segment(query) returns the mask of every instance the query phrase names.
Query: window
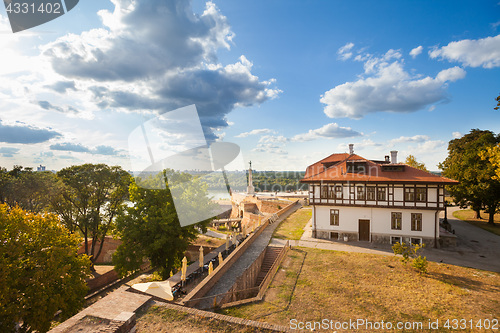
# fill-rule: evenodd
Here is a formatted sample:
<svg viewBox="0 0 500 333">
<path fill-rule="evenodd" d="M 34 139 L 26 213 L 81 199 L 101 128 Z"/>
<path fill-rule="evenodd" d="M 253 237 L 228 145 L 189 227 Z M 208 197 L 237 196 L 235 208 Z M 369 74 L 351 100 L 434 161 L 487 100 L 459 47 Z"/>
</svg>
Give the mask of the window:
<svg viewBox="0 0 500 333">
<path fill-rule="evenodd" d="M 324 199 L 328 198 L 328 187 L 326 186 L 321 186 L 321 191 L 320 196 L 323 200 Z"/>
<path fill-rule="evenodd" d="M 400 212 L 392 212 L 391 215 L 391 229 L 396 230 L 401 230 L 402 226 L 402 213 Z"/>
<path fill-rule="evenodd" d="M 379 187 L 377 190 L 377 200 L 381 201 L 385 201 L 386 199 L 386 188 L 384 187 Z"/>
<path fill-rule="evenodd" d="M 339 238 L 339 233 L 337 232 L 330 232 L 330 239 L 338 240 Z"/>
<path fill-rule="evenodd" d="M 410 243 L 413 245 L 422 245 L 422 239 L 420 238 L 410 238 Z"/>
<path fill-rule="evenodd" d="M 412 188 L 405 188 L 405 201 L 413 201 L 415 200 L 414 193 L 415 195 L 414 190 L 416 189 Z"/>
<path fill-rule="evenodd" d="M 365 191 L 364 187 L 360 186 L 358 186 L 357 189 L 357 199 L 364 200 L 365 200 L 366 196 L 365 198 Z"/>
<path fill-rule="evenodd" d="M 421 202 L 425 202 L 427 198 L 427 195 L 426 188 L 416 188 L 416 201 Z"/>
<path fill-rule="evenodd" d="M 403 244 L 402 243 L 402 238 L 399 236 L 391 236 L 391 244 L 393 245 L 397 243 Z"/>
<path fill-rule="evenodd" d="M 329 186 L 328 194 L 328 198 L 333 198 L 335 197 L 334 188 L 333 186 Z"/>
<path fill-rule="evenodd" d="M 420 213 L 411 213 L 411 230 L 414 231 L 422 231 L 422 214 Z"/>
<path fill-rule="evenodd" d="M 331 209 L 330 212 L 330 225 L 335 226 L 339 226 L 339 210 L 335 209 Z"/>
<path fill-rule="evenodd" d="M 375 187 L 367 187 L 367 200 L 375 200 Z"/>
<path fill-rule="evenodd" d="M 342 185 L 339 185 L 335 186 L 335 198 L 338 199 L 342 199 L 343 195 L 343 189 Z"/>
</svg>

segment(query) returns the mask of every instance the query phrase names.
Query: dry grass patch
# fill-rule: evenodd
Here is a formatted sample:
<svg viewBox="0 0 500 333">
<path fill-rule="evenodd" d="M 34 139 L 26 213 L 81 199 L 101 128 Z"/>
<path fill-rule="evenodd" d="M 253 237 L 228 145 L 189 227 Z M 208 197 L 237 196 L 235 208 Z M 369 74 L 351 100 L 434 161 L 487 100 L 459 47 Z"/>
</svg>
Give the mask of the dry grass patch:
<svg viewBox="0 0 500 333">
<path fill-rule="evenodd" d="M 191 244 L 194 245 L 207 247 L 205 246 L 214 247 L 218 247 L 225 243 L 225 241 L 226 240 L 217 238 L 205 236 L 203 235 L 199 235 L 195 241 Z"/>
<path fill-rule="evenodd" d="M 427 325 L 428 320 L 439 319 L 443 324 L 446 319 L 498 319 L 500 314 L 500 275 L 496 273 L 431 262 L 428 267 L 429 273 L 425 275 L 419 274 L 409 266 L 403 266 L 397 257 L 355 253 L 350 253 L 303 248 L 296 248 L 291 250 L 270 287 L 263 302 L 225 310 L 223 313 L 240 317 L 289 326 L 291 318 L 300 321 L 320 321 L 324 318 L 335 321 L 344 321 L 355 320 L 359 318 L 372 321 L 420 321 Z"/>
<path fill-rule="evenodd" d="M 244 333 L 257 332 L 254 328 L 243 325 L 240 325 L 192 314 L 187 313 L 159 306 L 152 306 L 152 307 L 138 314 L 137 325 L 137 333 L 156 333 L 160 332 L 177 333 L 203 333 L 207 332 L 216 333 L 222 333 L 239 332 Z M 273 332 L 269 330 L 258 330 L 258 332 Z"/>
<path fill-rule="evenodd" d="M 489 214 L 487 212 L 481 211 L 481 216 L 484 218 L 482 219 L 473 218 L 475 214 L 473 210 L 470 209 L 460 210 L 453 212 L 453 216 L 457 218 L 465 221 L 471 224 L 493 233 L 500 236 L 500 214 L 495 214 L 494 218 L 495 226 L 488 223 Z"/>
<path fill-rule="evenodd" d="M 291 214 L 286 220 L 282 221 L 278 228 L 274 232 L 273 237 L 276 238 L 284 239 L 299 240 L 304 232 L 304 228 L 307 223 L 311 218 L 312 214 L 312 209 L 302 208 Z"/>
</svg>

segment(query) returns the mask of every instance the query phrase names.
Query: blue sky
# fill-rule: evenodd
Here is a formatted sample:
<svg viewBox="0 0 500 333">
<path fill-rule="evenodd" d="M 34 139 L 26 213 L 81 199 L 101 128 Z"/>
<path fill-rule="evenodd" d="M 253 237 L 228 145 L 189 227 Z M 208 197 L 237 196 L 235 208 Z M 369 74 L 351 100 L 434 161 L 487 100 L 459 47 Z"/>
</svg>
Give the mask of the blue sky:
<svg viewBox="0 0 500 333">
<path fill-rule="evenodd" d="M 223 141 L 240 145 L 244 161 L 252 160 L 256 170 L 300 170 L 331 153 L 348 151 L 348 143 L 355 143 L 355 153 L 368 158 L 381 159 L 392 150 L 398 150 L 400 162 L 410 153 L 432 170 L 446 157 L 448 141 L 477 128 L 500 132 L 499 112 L 492 109 L 500 92 L 500 3 L 496 1 L 277 1 L 146 1 L 114 0 L 110 1 L 82 1 L 69 13 L 51 22 L 24 32 L 12 34 L 3 7 L 0 12 L 0 165 L 9 168 L 16 164 L 31 166 L 42 164 L 54 170 L 73 164 L 100 162 L 131 168 L 129 136 L 144 122 L 166 112 L 194 104 L 199 112 L 202 129 L 208 142 Z M 186 136 L 194 137 L 181 127 L 174 133 L 168 125 L 161 136 L 165 144 L 178 150 L 187 149 Z"/>
</svg>

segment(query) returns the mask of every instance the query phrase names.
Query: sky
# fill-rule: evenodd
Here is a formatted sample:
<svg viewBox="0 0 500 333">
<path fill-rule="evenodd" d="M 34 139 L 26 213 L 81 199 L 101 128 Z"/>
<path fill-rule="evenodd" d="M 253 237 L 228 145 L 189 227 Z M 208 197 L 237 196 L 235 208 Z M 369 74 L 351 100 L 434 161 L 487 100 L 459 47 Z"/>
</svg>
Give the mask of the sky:
<svg viewBox="0 0 500 333">
<path fill-rule="evenodd" d="M 4 7 L 0 8 L 0 166 L 10 169 L 14 164 L 32 168 L 42 164 L 50 171 L 82 163 L 105 163 L 133 171 L 203 145 L 226 142 L 232 150 L 223 160 L 234 158 L 234 146 L 242 149 L 233 168 L 242 169 L 251 161 L 254 170 L 287 170 L 304 171 L 307 166 L 333 153 L 348 152 L 348 143 L 353 143 L 355 153 L 369 159 L 382 159 L 397 149 L 399 162 L 411 154 L 431 170 L 438 170 L 438 164 L 446 158 L 448 142 L 477 128 L 500 133 L 500 112 L 493 109 L 500 91 L 500 1 L 439 1 L 215 0 L 207 2 L 196 0 L 103 0 L 80 2 L 73 10 L 47 24 L 13 34 Z M 141 155 L 145 163 L 134 163 Z"/>
</svg>

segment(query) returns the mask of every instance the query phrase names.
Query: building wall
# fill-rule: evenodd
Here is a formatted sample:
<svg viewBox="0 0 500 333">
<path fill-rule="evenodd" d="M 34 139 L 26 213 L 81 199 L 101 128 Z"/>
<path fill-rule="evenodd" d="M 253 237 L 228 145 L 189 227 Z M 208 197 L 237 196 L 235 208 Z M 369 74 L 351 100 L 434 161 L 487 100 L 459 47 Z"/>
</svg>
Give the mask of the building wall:
<svg viewBox="0 0 500 333">
<path fill-rule="evenodd" d="M 310 185 L 310 190 L 309 197 L 311 204 L 317 204 L 334 205 L 338 204 L 364 206 L 367 205 L 375 206 L 406 207 L 426 207 L 431 209 L 436 208 L 444 209 L 444 188 L 442 185 L 422 184 L 415 185 L 411 184 L 382 184 L 346 183 L 334 183 L 322 184 L 319 183 Z M 414 188 L 422 188 L 426 189 L 426 200 L 421 202 L 415 200 L 411 201 L 405 201 L 404 190 L 404 186 Z M 322 197 L 321 187 L 329 187 L 327 188 L 337 187 L 342 188 L 342 198 Z M 374 188 L 375 200 L 370 200 L 360 199 L 357 194 L 358 187 L 369 188 Z M 378 200 L 376 189 L 377 188 L 381 189 L 385 189 L 385 200 Z"/>
<path fill-rule="evenodd" d="M 316 206 L 313 210 L 313 222 L 316 217 L 316 229 L 318 238 L 330 238 L 330 232 L 337 232 L 341 240 L 345 235 L 350 240 L 358 240 L 359 219 L 363 219 L 370 220 L 370 228 L 371 240 L 386 243 L 390 243 L 390 236 L 401 236 L 404 238 L 422 238 L 426 244 L 433 243 L 434 238 L 436 211 L 413 209 L 381 208 L 357 207 L 331 206 Z M 411 213 L 422 213 L 422 231 L 411 231 Z M 397 230 L 391 229 L 391 212 L 402 212 L 402 230 Z M 330 225 L 330 209 L 339 209 L 339 226 L 334 226 Z"/>
</svg>

